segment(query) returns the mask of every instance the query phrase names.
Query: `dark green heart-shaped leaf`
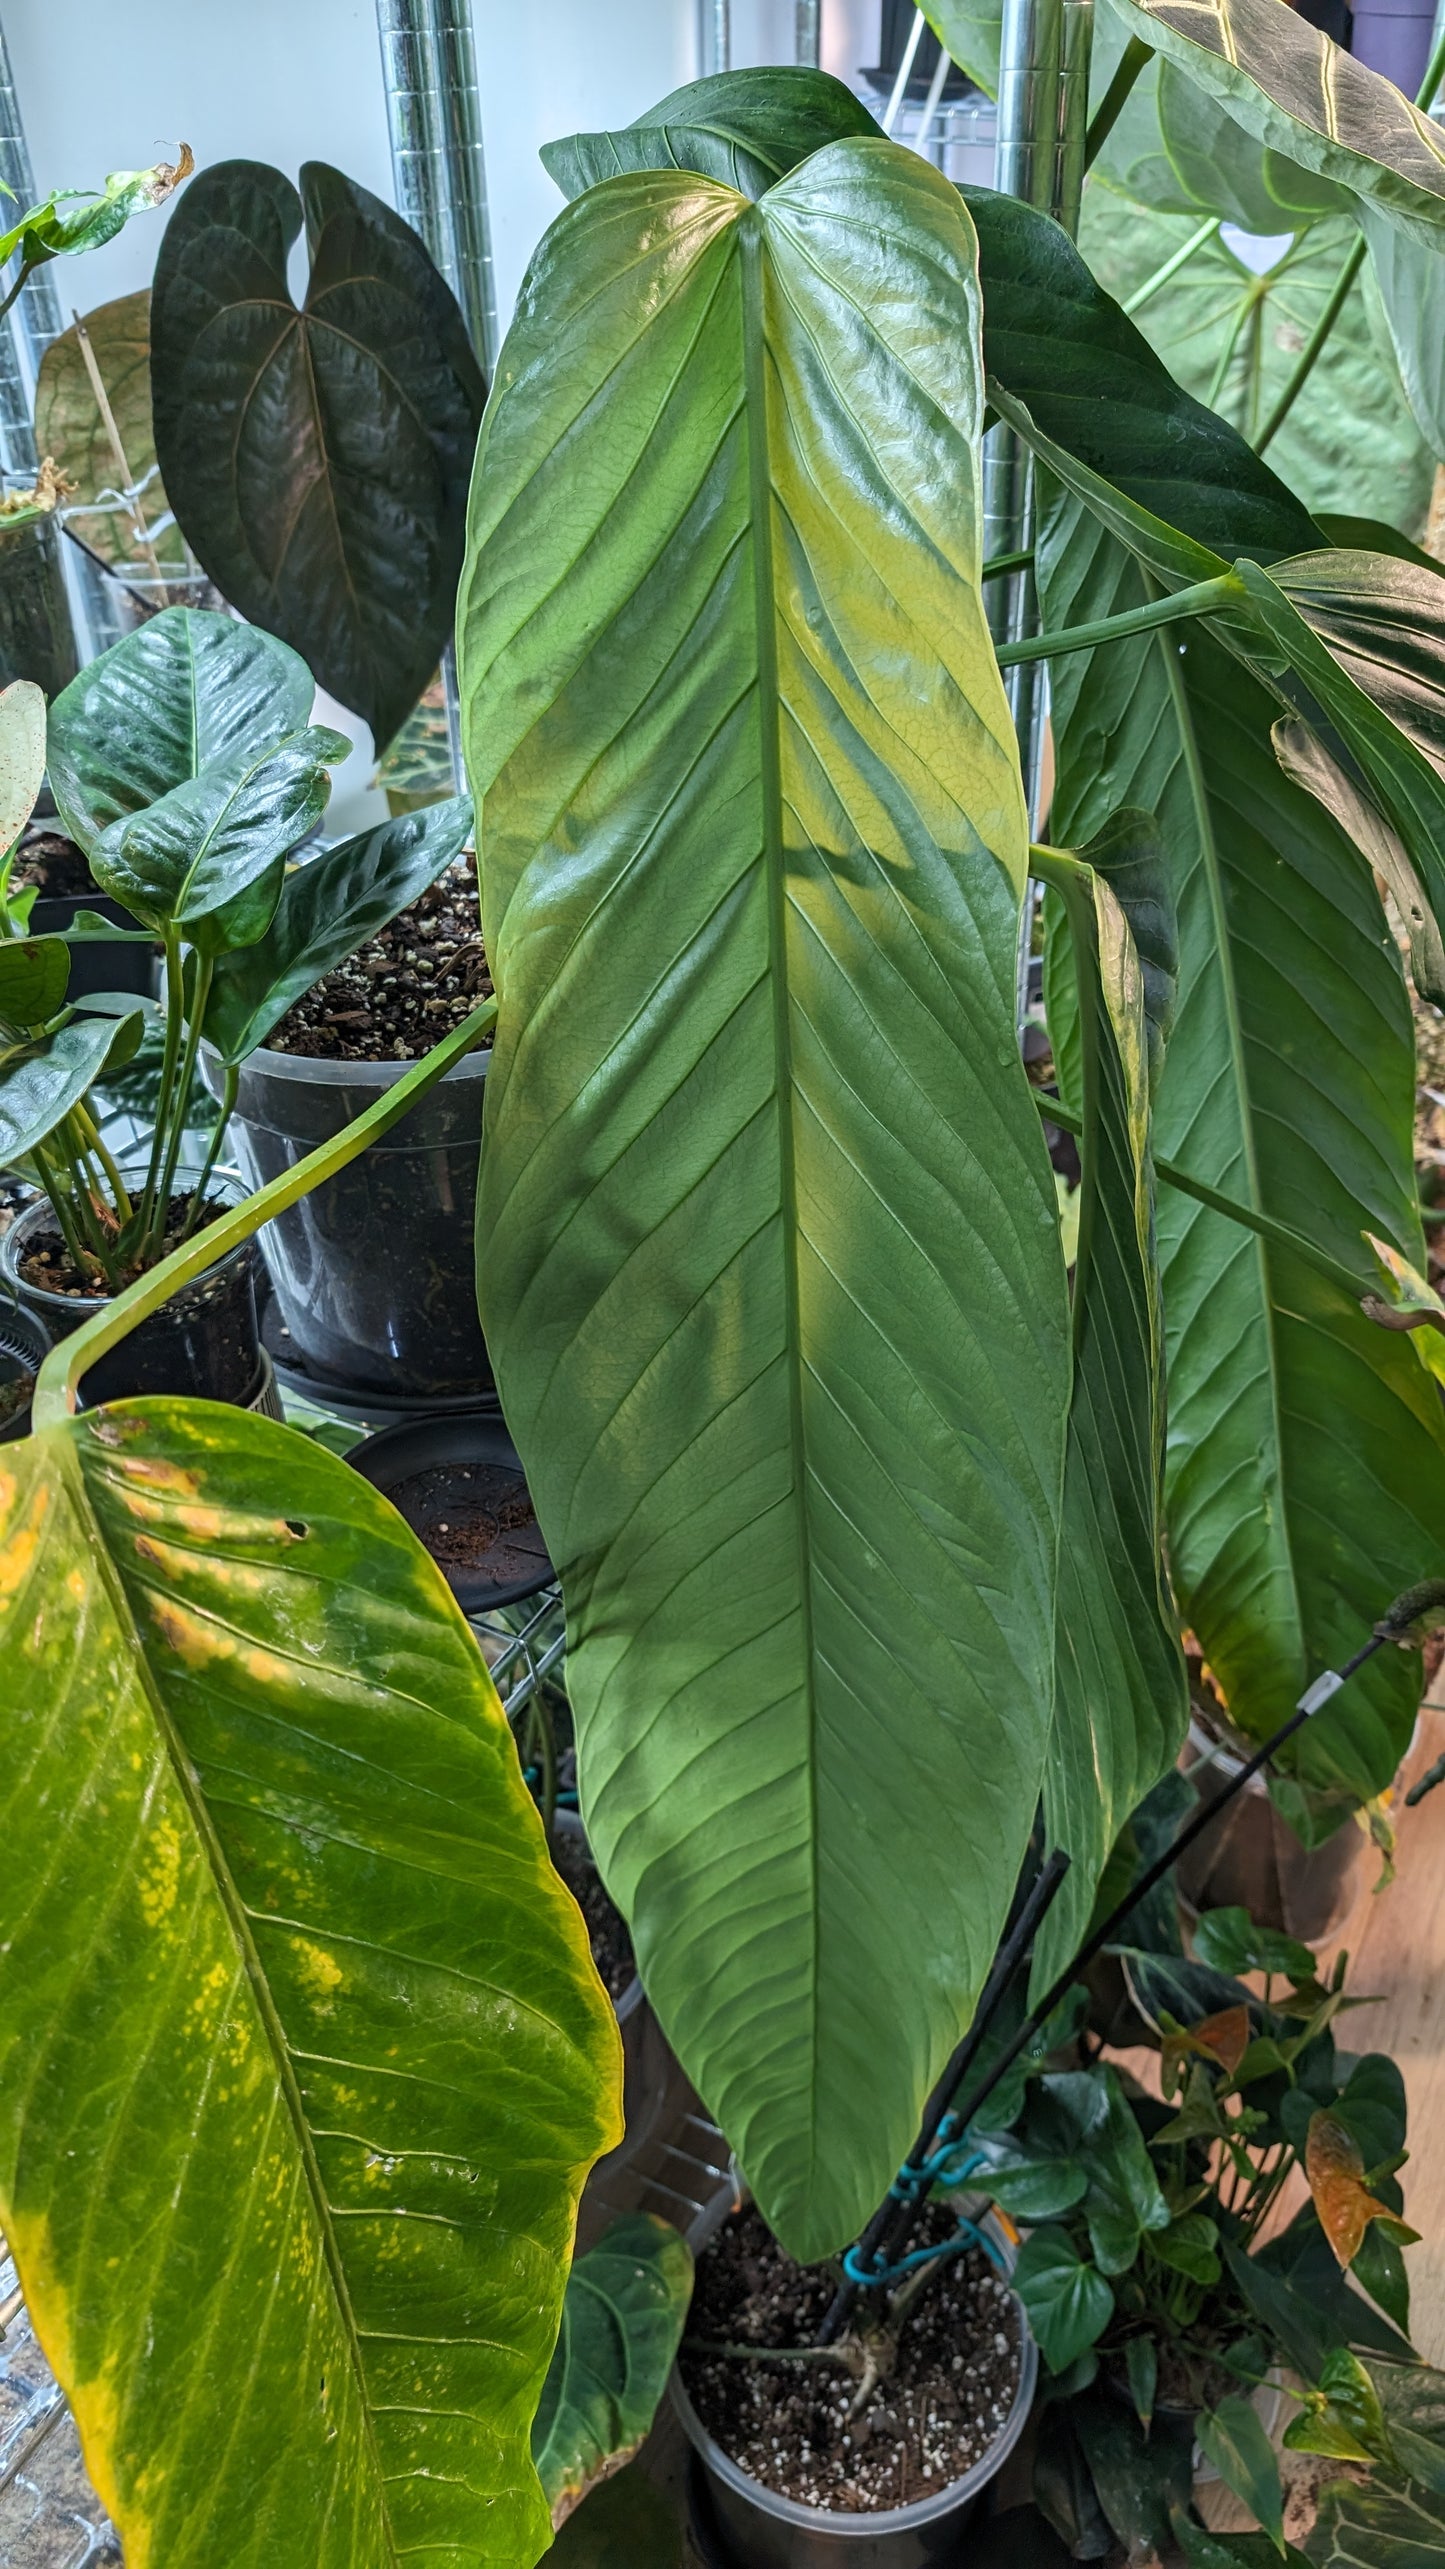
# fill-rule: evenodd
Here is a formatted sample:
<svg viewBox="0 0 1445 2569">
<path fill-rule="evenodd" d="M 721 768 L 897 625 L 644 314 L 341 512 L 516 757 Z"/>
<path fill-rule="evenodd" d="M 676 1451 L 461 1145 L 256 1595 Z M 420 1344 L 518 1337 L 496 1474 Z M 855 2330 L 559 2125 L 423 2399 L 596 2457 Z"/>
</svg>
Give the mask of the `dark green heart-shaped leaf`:
<svg viewBox="0 0 1445 2569">
<path fill-rule="evenodd" d="M 568 2277 L 561 2327 L 532 2430 L 532 2453 L 555 2526 L 560 2526 L 598 2483 L 622 2468 L 647 2435 L 673 2364 L 692 2291 L 693 2259 L 684 2238 L 668 2223 L 644 2212 L 614 2221 L 597 2246 L 575 2262 Z"/>
<path fill-rule="evenodd" d="M 469 772 L 478 804 L 485 935 L 500 998 L 478 1216 L 487 1340 L 569 1608 L 569 1677 L 589 1831 L 667 2033 L 741 2156 L 767 2219 L 805 2260 L 853 2237 L 885 2190 L 991 1961 L 1032 1822 L 1052 1700 L 1053 1553 L 1067 1395 L 1067 1313 L 1054 1188 L 1013 1032 L 1013 958 L 1027 845 L 1015 746 L 977 587 L 981 405 L 974 234 L 955 190 L 903 148 L 868 138 L 829 145 L 754 205 L 700 177 L 624 175 L 559 216 L 537 257 L 483 437 L 460 631 Z M 885 1880 L 869 1853 L 883 1825 L 910 1854 Z"/>
<path fill-rule="evenodd" d="M 1227 2488 L 1237 2497 L 1272 2541 L 1277 2552 L 1284 2554 L 1283 2495 L 1278 2462 L 1267 2432 L 1251 2401 L 1235 2394 L 1222 2400 L 1214 2410 L 1201 2412 L 1194 2421 L 1195 2436 L 1205 2456 Z"/>
<path fill-rule="evenodd" d="M 845 84 L 818 70 L 787 66 L 722 73 L 690 84 L 668 96 L 629 127 L 608 132 L 580 133 L 544 146 L 540 156 L 550 176 L 569 199 L 623 171 L 675 168 L 694 171 L 756 199 L 814 152 L 845 136 L 881 133 L 875 119 Z"/>
<path fill-rule="evenodd" d="M 1150 1128 L 1150 1054 L 1161 1065 L 1175 987 L 1174 923 L 1167 871 L 1150 814 L 1120 813 L 1076 860 L 1037 850 L 1033 861 L 1067 916 L 1077 992 L 1082 1188 L 1072 1308 L 1074 1351 L 1057 1608 L 1055 1705 L 1043 1794 L 1049 1841 L 1069 1851 L 1071 1868 L 1035 1942 L 1034 1986 L 1046 1986 L 1082 1939 L 1103 1867 L 1128 1816 L 1175 1758 L 1189 1717 L 1184 1662 L 1163 1568 L 1164 1333 L 1156 1255 Z M 1133 915 L 1151 952 L 1149 983 L 1131 929 Z"/>
<path fill-rule="evenodd" d="M 1243 1907 L 1225 1907 L 1204 1912 L 1196 1922 L 1192 1940 L 1195 1957 L 1221 1971 L 1236 1976 L 1254 1972 L 1281 1974 L 1295 1981 L 1313 1980 L 1316 1960 L 1308 1947 L 1278 1930 L 1257 1926 Z"/>
<path fill-rule="evenodd" d="M 1280 0 L 1111 0 L 1124 26 L 1162 54 L 1256 139 L 1374 207 L 1430 244 L 1445 238 L 1445 137 L 1388 79 L 1366 67 Z"/>
<path fill-rule="evenodd" d="M 1374 2480 L 1362 2486 L 1350 2481 L 1334 2481 L 1323 2493 L 1317 2526 L 1310 2538 L 1309 2558 L 1320 2569 L 1440 2569 L 1445 2560 L 1445 2498 L 1413 2485 L 1405 2486 Z"/>
<path fill-rule="evenodd" d="M 137 998 L 134 1013 L 117 1022 L 107 1017 L 75 1018 L 51 1035 L 0 1052 L 0 1165 L 13 1165 L 42 1141 L 85 1094 L 104 1069 L 122 1067 L 137 1051 L 144 1023 L 144 1003 Z"/>
<path fill-rule="evenodd" d="M 71 961 L 67 945 L 59 937 L 47 936 L 0 940 L 0 1017 L 16 1028 L 30 1028 L 50 1019 L 64 1003 Z"/>
<path fill-rule="evenodd" d="M 464 542 L 466 491 L 485 391 L 456 302 L 416 236 L 380 199 L 320 162 L 303 167 L 300 194 L 278 170 L 241 160 L 214 164 L 195 181 L 166 229 L 151 297 L 155 442 L 166 489 L 192 549 L 235 608 L 302 652 L 320 684 L 366 719 L 381 749 L 426 687 L 448 638 Z M 287 259 L 304 214 L 312 270 L 306 300 L 298 311 L 287 283 Z"/>
<path fill-rule="evenodd" d="M 1022 2244 L 1011 2280 L 1050 2370 L 1060 2373 L 1099 2338 L 1115 2311 L 1113 2288 L 1090 2262 L 1084 2259 L 1065 2230 L 1048 2226 L 1031 2231 Z"/>
<path fill-rule="evenodd" d="M 303 660 L 270 635 L 219 613 L 171 607 L 105 652 L 80 673 L 50 707 L 47 750 L 49 779 L 62 823 L 89 855 L 104 829 L 243 751 L 257 754 L 307 727 L 314 699 L 314 684 Z"/>
<path fill-rule="evenodd" d="M 264 753 L 238 752 L 134 815 L 114 821 L 91 849 L 92 870 L 101 886 L 154 929 L 177 928 L 198 945 L 231 941 L 219 915 L 265 876 L 273 886 L 260 918 L 244 903 L 244 926 L 258 936 L 281 888 L 280 863 L 316 825 L 330 796 L 329 766 L 350 752 L 345 736 L 314 726 Z"/>
<path fill-rule="evenodd" d="M 463 795 L 402 816 L 313 857 L 286 877 L 269 928 L 259 940 L 220 957 L 203 1030 L 225 1063 L 239 1063 L 258 1047 L 303 992 L 373 937 L 444 871 L 466 845 L 472 829 L 472 804 Z"/>
<path fill-rule="evenodd" d="M 1151 2234 L 1149 2243 L 1152 2253 L 1166 2266 L 1206 2286 L 1217 2282 L 1222 2270 L 1217 2252 L 1218 2232 L 1216 2223 L 1202 2212 L 1194 2211 L 1177 2216 L 1164 2228 Z"/>
<path fill-rule="evenodd" d="M 290 1429 L 218 1404 L 153 1401 L 94 1412 L 7 1447 L 0 1471 L 0 1579 L 7 1688 L 0 1929 L 8 1960 L 0 2027 L 0 2215 L 40 2334 L 75 2413 L 90 2475 L 133 2563 L 173 2569 L 390 2569 L 417 2557 L 525 2569 L 551 2538 L 528 2433 L 558 2324 L 580 2185 L 589 2161 L 618 2137 L 618 2039 L 577 1911 L 553 1874 L 512 1741 L 478 1650 L 437 1572 L 394 1510 L 344 1464 Z"/>
<path fill-rule="evenodd" d="M 1060 837 L 1085 838 L 1123 802 L 1154 809 L 1171 856 L 1180 917 L 1181 995 L 1154 1115 L 1159 1154 L 1314 1241 L 1373 1292 L 1374 1268 L 1362 1236 L 1379 1206 L 1387 1236 L 1412 1266 L 1421 1261 L 1412 1153 L 1413 1039 L 1407 997 L 1370 872 L 1347 835 L 1278 769 L 1270 739 L 1279 701 L 1206 632 L 1191 627 L 1183 650 L 1172 633 L 1057 659 L 1051 676 L 1058 772 L 1053 825 Z M 1388 1601 L 1435 1555 L 1445 1502 L 1445 1439 L 1434 1389 L 1398 1338 L 1368 1322 L 1355 1300 L 1275 1247 L 1165 1186 L 1157 1207 L 1169 1362 L 1168 1524 L 1174 1589 L 1241 1728 L 1261 1737 L 1280 1724 L 1319 1668 L 1342 1663 Z M 1381 1652 L 1303 1733 L 1298 1770 L 1310 1781 L 1368 1796 L 1391 1780 L 1418 1704 L 1419 1663 Z M 1041 562 L 1046 624 L 1058 628 L 1139 603 L 1148 587 L 1103 530 L 1065 501 L 1045 529 Z M 1338 667 L 1286 593 L 1246 562 L 1238 574 L 1268 590 L 1295 643 Z M 1426 761 L 1397 734 L 1400 756 L 1435 781 Z M 1357 1506 L 1362 1478 L 1373 1490 L 1369 1512 Z"/>
</svg>

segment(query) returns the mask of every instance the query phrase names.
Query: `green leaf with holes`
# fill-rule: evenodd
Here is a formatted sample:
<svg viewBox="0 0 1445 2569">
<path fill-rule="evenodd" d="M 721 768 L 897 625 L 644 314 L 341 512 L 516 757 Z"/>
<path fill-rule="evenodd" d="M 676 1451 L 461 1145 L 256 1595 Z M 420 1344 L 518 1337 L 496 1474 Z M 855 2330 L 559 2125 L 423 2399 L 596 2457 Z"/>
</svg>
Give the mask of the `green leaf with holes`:
<svg viewBox="0 0 1445 2569">
<path fill-rule="evenodd" d="M 625 2466 L 649 2431 L 676 2354 L 691 2297 L 693 2262 L 687 2243 L 668 2222 L 640 2211 L 615 2221 L 595 2247 L 575 2262 L 568 2278 L 561 2328 L 533 2426 L 532 2451 L 554 2526 L 560 2526 L 595 2486 Z"/>
<path fill-rule="evenodd" d="M 528 2435 L 558 2326 L 579 2190 L 590 2161 L 619 2138 L 619 2040 L 577 1910 L 557 1879 L 486 1667 L 440 1576 L 394 1510 L 347 1466 L 290 1429 L 222 1405 L 153 1400 L 93 1412 L 5 1447 L 0 1470 L 0 1595 L 8 1700 L 0 1893 L 0 2215 L 37 2329 L 77 2418 L 88 2471 L 134 2569 L 388 2569 L 421 2556 L 527 2569 L 551 2538 Z"/>
<path fill-rule="evenodd" d="M 700 176 L 623 174 L 562 213 L 537 255 L 480 447 L 459 638 L 468 766 L 479 813 L 484 931 L 500 1003 L 479 1202 L 479 1287 L 490 1352 L 568 1606 L 569 1674 L 587 1827 L 662 2022 L 791 2253 L 813 2259 L 854 2237 L 887 2187 L 990 1964 L 1033 1819 L 1051 1715 L 1054 1562 L 1068 1382 L 1067 1304 L 1053 1183 L 1014 1035 L 1014 960 L 1028 841 L 1014 739 L 979 586 L 981 387 L 975 235 L 957 193 L 911 151 L 867 136 L 817 152 L 756 205 Z M 909 1860 L 879 1871 L 880 1828 Z"/>
</svg>

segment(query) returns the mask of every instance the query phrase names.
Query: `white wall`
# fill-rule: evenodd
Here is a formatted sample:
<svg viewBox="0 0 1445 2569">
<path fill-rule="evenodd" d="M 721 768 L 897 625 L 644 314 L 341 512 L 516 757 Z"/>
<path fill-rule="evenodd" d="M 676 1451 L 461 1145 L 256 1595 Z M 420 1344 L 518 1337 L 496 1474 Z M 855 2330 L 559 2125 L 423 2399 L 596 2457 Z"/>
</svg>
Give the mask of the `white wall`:
<svg viewBox="0 0 1445 2569">
<path fill-rule="evenodd" d="M 391 201 L 391 164 L 373 0 L 3 0 L 4 27 L 38 185 L 91 185 L 113 168 L 147 166 L 188 140 L 201 164 L 232 156 L 265 160 L 294 175 L 305 158 L 325 159 Z M 530 252 L 561 204 L 535 155 L 541 142 L 580 128 L 625 124 L 673 87 L 699 76 L 699 0 L 473 0 L 499 301 L 505 323 Z M 150 282 L 163 216 L 137 217 L 116 242 L 53 271 L 64 308 L 87 308 Z M 734 66 L 793 59 L 794 0 L 732 0 Z M 825 66 L 850 80 L 859 62 L 876 60 L 878 0 L 823 0 L 822 43 Z"/>
</svg>

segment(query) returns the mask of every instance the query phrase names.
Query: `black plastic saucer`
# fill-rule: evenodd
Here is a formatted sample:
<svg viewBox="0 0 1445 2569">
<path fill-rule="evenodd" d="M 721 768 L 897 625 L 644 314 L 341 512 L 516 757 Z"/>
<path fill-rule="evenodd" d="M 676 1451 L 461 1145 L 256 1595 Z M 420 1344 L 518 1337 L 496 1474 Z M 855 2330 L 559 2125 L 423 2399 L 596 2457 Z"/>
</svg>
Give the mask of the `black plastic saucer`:
<svg viewBox="0 0 1445 2569">
<path fill-rule="evenodd" d="M 534 1516 L 497 1542 L 498 1566 L 446 1559 L 440 1527 L 454 1535 L 471 1521 L 529 1500 L 521 1461 L 497 1413 L 475 1408 L 470 1413 L 413 1419 L 384 1429 L 355 1446 L 344 1459 L 390 1499 L 437 1562 L 463 1612 L 472 1617 L 526 1598 L 554 1581 L 555 1573 Z"/>
</svg>

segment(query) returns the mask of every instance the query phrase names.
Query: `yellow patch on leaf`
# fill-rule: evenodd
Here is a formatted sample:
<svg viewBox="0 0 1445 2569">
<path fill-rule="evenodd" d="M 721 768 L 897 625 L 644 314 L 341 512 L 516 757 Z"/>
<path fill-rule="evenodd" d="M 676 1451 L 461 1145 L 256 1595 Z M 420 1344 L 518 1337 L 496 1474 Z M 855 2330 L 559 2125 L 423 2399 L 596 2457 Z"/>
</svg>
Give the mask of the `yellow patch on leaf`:
<svg viewBox="0 0 1445 2569">
<path fill-rule="evenodd" d="M 113 2464 L 120 2428 L 120 2408 L 112 2381 L 105 2372 L 87 2381 L 78 2378 L 69 2292 L 56 2267 L 49 2221 L 43 2213 L 33 2215 L 8 2202 L 0 2206 L 0 2219 L 24 2290 L 29 2317 L 42 2350 L 66 2394 L 77 2425 L 86 2469 L 104 2508 L 122 2532 L 126 2569 L 151 2569 L 153 2554 L 149 2524 L 121 2495 Z"/>
<path fill-rule="evenodd" d="M 31 1511 L 27 1521 L 17 1526 L 0 1545 L 0 1600 L 8 1601 L 17 1595 L 28 1577 L 38 1548 L 49 1503 L 48 1494 L 43 1483 L 37 1482 L 34 1488 Z M 0 1472 L 0 1523 L 9 1518 L 19 1499 L 19 1482 L 11 1471 Z"/>
<path fill-rule="evenodd" d="M 1314 2113 L 1309 2126 L 1306 2148 L 1306 2175 L 1321 2225 L 1341 2268 L 1348 2268 L 1357 2256 L 1370 2222 L 1381 2218 L 1392 2225 L 1392 2235 L 1402 2244 L 1420 2235 L 1405 2225 L 1391 2207 L 1372 2195 L 1365 2183 L 1361 2149 L 1343 2123 L 1324 2109 Z"/>
</svg>

